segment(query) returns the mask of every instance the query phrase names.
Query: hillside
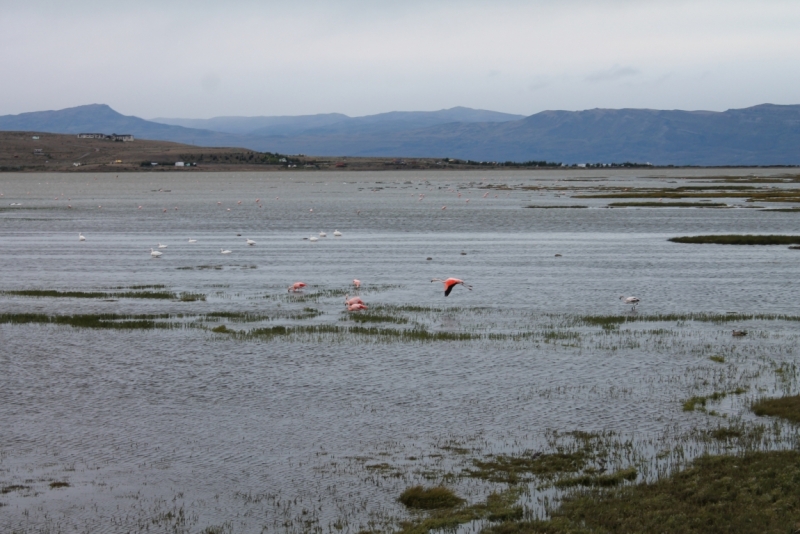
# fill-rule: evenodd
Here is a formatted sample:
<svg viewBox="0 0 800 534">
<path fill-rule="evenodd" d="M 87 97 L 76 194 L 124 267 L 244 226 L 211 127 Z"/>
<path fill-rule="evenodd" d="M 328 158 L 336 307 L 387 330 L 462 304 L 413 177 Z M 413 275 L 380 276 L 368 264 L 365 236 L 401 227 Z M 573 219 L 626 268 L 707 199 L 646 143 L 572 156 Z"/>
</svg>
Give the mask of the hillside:
<svg viewBox="0 0 800 534">
<path fill-rule="evenodd" d="M 159 123 L 122 115 L 105 105 L 89 105 L 57 111 L 35 112 L 0 117 L 0 130 L 37 131 L 60 133 L 98 132 L 107 133 L 130 133 L 140 138 L 171 141 L 202 146 L 237 146 L 256 151 L 331 156 L 430 158 L 448 157 L 481 161 L 518 161 L 541 160 L 575 163 L 648 162 L 658 165 L 800 165 L 800 105 L 762 105 L 722 112 L 636 109 L 597 109 L 581 111 L 545 111 L 525 118 L 488 111 L 457 108 L 432 112 L 397 112 L 353 118 L 338 114 L 291 117 L 222 117 L 207 120 L 163 119 L 210 128 L 226 128 L 228 132 Z"/>
</svg>

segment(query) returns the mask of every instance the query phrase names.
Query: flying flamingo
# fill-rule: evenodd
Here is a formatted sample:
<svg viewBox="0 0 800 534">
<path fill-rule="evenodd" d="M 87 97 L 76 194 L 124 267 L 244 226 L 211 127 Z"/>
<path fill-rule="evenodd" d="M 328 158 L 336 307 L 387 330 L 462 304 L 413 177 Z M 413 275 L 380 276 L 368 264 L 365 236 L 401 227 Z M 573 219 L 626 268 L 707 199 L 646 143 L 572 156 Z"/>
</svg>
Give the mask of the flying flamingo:
<svg viewBox="0 0 800 534">
<path fill-rule="evenodd" d="M 456 285 L 460 284 L 467 288 L 467 289 L 472 290 L 472 286 L 465 284 L 462 280 L 455 278 L 449 278 L 445 280 L 439 279 L 432 279 L 431 282 L 443 282 L 445 291 L 444 292 L 445 297 L 447 297 L 455 286 Z"/>
<path fill-rule="evenodd" d="M 364 310 L 368 309 L 368 307 L 362 303 L 357 303 L 357 302 L 347 306 L 347 310 L 350 311 L 357 311 Z"/>
<path fill-rule="evenodd" d="M 354 287 L 357 289 L 359 289 L 361 284 L 361 281 L 357 279 L 354 279 L 353 282 Z"/>
<path fill-rule="evenodd" d="M 632 296 L 626 297 L 623 295 L 624 296 L 620 296 L 620 300 L 624 300 L 624 304 L 628 304 L 632 305 L 632 311 L 635 311 L 636 306 L 640 301 L 640 299 L 636 297 Z"/>
<path fill-rule="evenodd" d="M 302 282 L 296 282 L 288 288 L 288 292 L 298 292 L 302 291 L 303 288 L 306 287 L 306 284 Z"/>
</svg>

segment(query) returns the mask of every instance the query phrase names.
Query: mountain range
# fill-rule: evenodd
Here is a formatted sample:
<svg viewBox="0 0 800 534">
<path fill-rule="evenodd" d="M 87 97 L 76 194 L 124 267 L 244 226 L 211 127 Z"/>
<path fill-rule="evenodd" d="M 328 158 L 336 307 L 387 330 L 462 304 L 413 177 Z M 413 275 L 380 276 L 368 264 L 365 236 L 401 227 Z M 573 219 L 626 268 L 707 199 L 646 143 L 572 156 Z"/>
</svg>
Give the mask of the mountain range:
<svg viewBox="0 0 800 534">
<path fill-rule="evenodd" d="M 575 163 L 647 162 L 660 165 L 800 165 L 800 105 L 765 104 L 722 112 L 636 109 L 596 109 L 581 111 L 547 111 L 525 116 L 459 107 L 431 112 L 393 112 L 353 118 L 337 113 L 299 116 L 219 117 L 208 119 L 160 118 L 149 120 L 123 115 L 101 103 L 53 111 L 46 111 L 0 116 L 0 130 L 64 133 L 128 133 L 140 138 L 171 141 L 204 146 L 227 146 L 282 153 L 329 156 L 447 157 L 480 161 L 518 161 L 541 160 Z"/>
</svg>

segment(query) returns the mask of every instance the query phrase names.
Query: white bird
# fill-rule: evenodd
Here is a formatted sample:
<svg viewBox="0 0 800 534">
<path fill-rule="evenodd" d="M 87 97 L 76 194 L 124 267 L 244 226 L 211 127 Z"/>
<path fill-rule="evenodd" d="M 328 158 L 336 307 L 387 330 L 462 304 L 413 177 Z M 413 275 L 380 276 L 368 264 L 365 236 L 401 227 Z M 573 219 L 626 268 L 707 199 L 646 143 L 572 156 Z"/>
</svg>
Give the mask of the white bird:
<svg viewBox="0 0 800 534">
<path fill-rule="evenodd" d="M 248 238 L 246 241 L 247 245 L 252 246 L 256 244 L 257 243 L 253 240 Z"/>
<path fill-rule="evenodd" d="M 79 241 L 84 241 L 86 240 L 85 235 L 84 237 L 82 233 L 79 233 Z"/>
<path fill-rule="evenodd" d="M 309 237 L 309 241 L 313 242 L 317 242 L 318 241 L 318 237 L 312 235 L 312 236 Z"/>
<path fill-rule="evenodd" d="M 195 243 L 198 241 L 195 239 L 190 238 L 188 241 L 188 243 Z"/>
<path fill-rule="evenodd" d="M 319 234 L 320 237 L 327 237 L 327 234 L 323 231 L 322 230 Z"/>
<path fill-rule="evenodd" d="M 341 231 L 335 230 L 333 234 L 336 237 L 341 237 L 342 235 Z"/>
<path fill-rule="evenodd" d="M 163 253 L 159 251 L 155 250 L 151 248 L 151 252 L 150 254 L 152 258 L 159 258 Z"/>
<path fill-rule="evenodd" d="M 636 306 L 640 301 L 640 299 L 636 297 L 632 296 L 626 297 L 623 295 L 624 296 L 620 296 L 620 300 L 623 300 L 624 304 L 630 304 L 632 307 L 632 311 L 635 311 Z"/>
<path fill-rule="evenodd" d="M 221 249 L 221 254 L 231 254 L 231 250 Z"/>
<path fill-rule="evenodd" d="M 164 245 L 160 243 L 158 243 L 158 248 L 160 249 L 164 249 L 168 247 L 168 245 Z"/>
</svg>

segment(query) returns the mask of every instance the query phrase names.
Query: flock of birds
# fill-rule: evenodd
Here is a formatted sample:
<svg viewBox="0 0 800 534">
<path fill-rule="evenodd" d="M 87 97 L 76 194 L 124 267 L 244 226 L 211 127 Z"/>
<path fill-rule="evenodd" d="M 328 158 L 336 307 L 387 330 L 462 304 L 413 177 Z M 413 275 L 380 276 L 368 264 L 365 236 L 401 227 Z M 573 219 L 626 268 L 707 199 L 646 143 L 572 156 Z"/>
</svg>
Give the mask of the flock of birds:
<svg viewBox="0 0 800 534">
<path fill-rule="evenodd" d="M 430 282 L 442 282 L 444 287 L 444 296 L 448 297 L 456 285 L 461 285 L 471 291 L 473 286 L 467 284 L 461 279 L 451 277 L 446 279 L 434 278 Z M 349 311 L 359 311 L 368 309 L 363 300 L 358 296 L 350 298 L 348 294 L 345 297 L 345 305 Z M 632 296 L 619 296 L 624 303 L 632 306 L 631 310 L 635 312 L 636 306 L 640 301 L 639 298 Z M 288 292 L 301 292 L 308 284 L 299 281 L 289 286 Z M 152 258 L 160 258 L 163 254 L 161 251 L 150 248 L 150 254 Z M 258 242 L 246 237 L 246 244 L 249 246 L 255 246 Z M 360 288 L 361 284 L 360 280 L 354 278 L 353 285 L 356 289 Z M 221 254 L 226 255 L 232 253 L 232 250 L 221 248 Z M 308 238 L 303 238 L 315 243 L 319 238 L 313 235 Z M 165 249 L 169 246 L 158 242 L 157 249 Z M 332 234 L 336 237 L 340 237 L 343 235 L 338 229 Z M 79 242 L 87 241 L 82 232 L 79 235 Z M 188 243 L 192 244 L 197 243 L 197 239 L 189 238 Z M 319 237 L 327 237 L 326 232 L 320 231 Z M 734 335 L 742 335 L 735 332 Z"/>
</svg>

